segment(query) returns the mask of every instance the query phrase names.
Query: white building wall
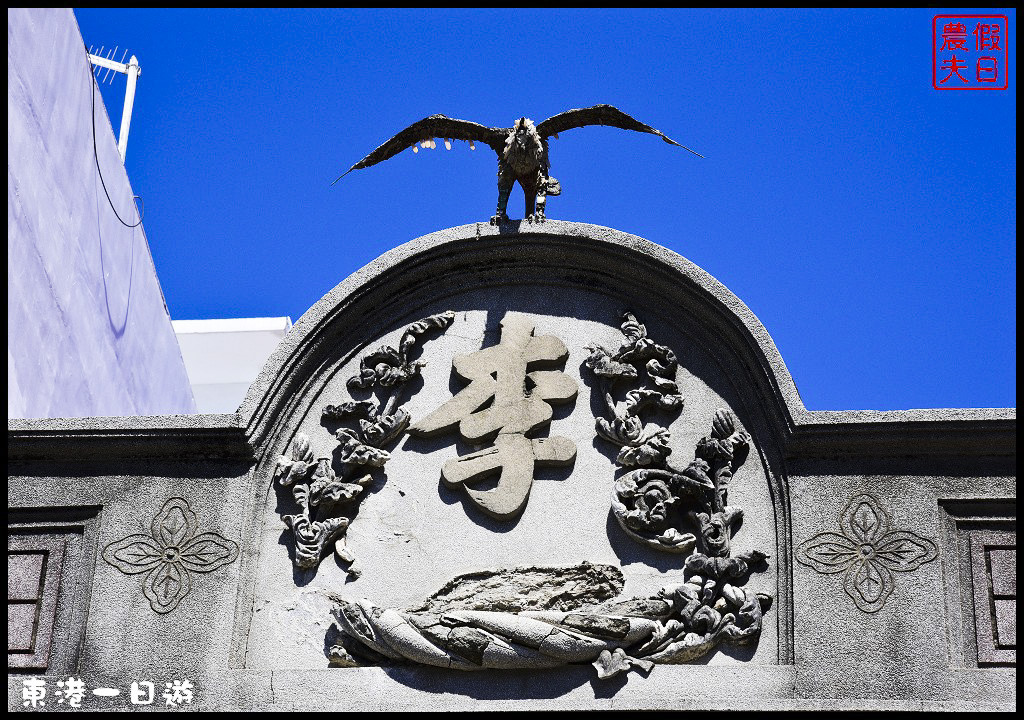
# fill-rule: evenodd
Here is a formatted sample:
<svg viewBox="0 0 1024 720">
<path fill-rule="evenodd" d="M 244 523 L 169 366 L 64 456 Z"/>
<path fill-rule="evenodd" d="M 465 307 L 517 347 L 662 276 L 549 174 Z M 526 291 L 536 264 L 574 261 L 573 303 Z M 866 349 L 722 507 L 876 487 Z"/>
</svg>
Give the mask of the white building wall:
<svg viewBox="0 0 1024 720">
<path fill-rule="evenodd" d="M 173 322 L 194 394 L 197 410 L 203 413 L 232 413 L 236 411 L 270 355 L 291 328 L 291 319 L 287 317 L 270 318 L 217 319 L 203 320 L 177 320 Z"/>
<path fill-rule="evenodd" d="M 84 43 L 71 9 L 8 9 L 8 418 L 193 413 L 196 407 L 143 228 L 126 228 L 116 217 L 104 193 L 94 158 L 90 94 L 95 93 L 96 155 L 117 213 L 129 223 L 136 222 L 132 188 L 125 172 L 109 120 L 88 63 Z"/>
</svg>

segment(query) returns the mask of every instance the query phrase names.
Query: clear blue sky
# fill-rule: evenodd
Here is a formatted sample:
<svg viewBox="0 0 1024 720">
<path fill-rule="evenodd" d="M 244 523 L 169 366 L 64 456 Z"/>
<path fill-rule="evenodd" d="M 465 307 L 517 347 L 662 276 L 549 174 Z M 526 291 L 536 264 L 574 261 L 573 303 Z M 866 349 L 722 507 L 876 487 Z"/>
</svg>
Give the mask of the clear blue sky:
<svg viewBox="0 0 1024 720">
<path fill-rule="evenodd" d="M 494 211 L 496 158 L 487 147 L 408 152 L 330 184 L 340 173 L 403 127 L 434 112 L 501 127 L 523 114 L 539 121 L 566 109 L 608 102 L 707 156 L 703 160 L 644 134 L 594 127 L 568 131 L 551 145 L 552 174 L 561 181 L 564 195 L 548 200 L 549 217 L 610 226 L 665 245 L 710 272 L 749 306 L 771 333 L 809 409 L 898 409 L 924 407 L 1003 407 L 1016 405 L 1016 11 L 975 11 L 1009 15 L 1010 83 L 1007 91 L 945 92 L 932 89 L 932 17 L 950 10 L 794 11 L 469 11 L 75 10 L 86 44 L 128 47 L 142 65 L 128 149 L 127 170 L 135 191 L 145 199 L 145 230 L 173 319 L 291 315 L 296 319 L 347 275 L 397 244 L 439 229 L 487 219 Z M 103 90 L 113 123 L 119 128 L 124 79 Z M 509 206 L 511 217 L 522 217 L 522 195 L 517 186 Z"/>
</svg>

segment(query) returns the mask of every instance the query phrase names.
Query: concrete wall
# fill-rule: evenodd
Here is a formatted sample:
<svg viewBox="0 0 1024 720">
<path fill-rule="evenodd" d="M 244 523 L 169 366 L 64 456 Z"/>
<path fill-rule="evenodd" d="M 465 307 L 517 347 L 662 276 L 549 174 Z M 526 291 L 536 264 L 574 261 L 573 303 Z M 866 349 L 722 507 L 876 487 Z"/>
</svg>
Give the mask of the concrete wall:
<svg viewBox="0 0 1024 720">
<path fill-rule="evenodd" d="M 9 623 L 9 636 L 34 652 L 9 652 L 9 710 L 23 709 L 22 683 L 35 674 L 53 691 L 72 669 L 90 687 L 121 688 L 120 697 L 88 697 L 82 708 L 129 710 L 132 681 L 164 683 L 187 678 L 196 688 L 192 710 L 723 710 L 1015 710 L 1016 704 L 1015 630 L 1016 414 L 1014 409 L 946 409 L 891 412 L 808 412 L 766 330 L 738 298 L 690 262 L 640 238 L 597 226 L 551 221 L 524 229 L 473 224 L 427 235 L 388 252 L 341 283 L 303 316 L 274 352 L 236 414 L 10 421 L 8 425 L 9 575 L 34 592 L 8 600 L 39 603 L 39 622 Z M 634 543 L 610 515 L 615 449 L 597 435 L 594 421 L 605 413 L 600 390 L 580 369 L 593 343 L 614 347 L 620 340 L 619 311 L 632 308 L 655 342 L 669 345 L 680 363 L 674 378 L 686 402 L 669 426 L 673 461 L 686 465 L 717 406 L 730 409 L 750 436 L 750 449 L 729 484 L 729 502 L 745 512 L 733 535 L 735 551 L 759 549 L 772 557 L 745 584 L 774 598 L 758 640 L 693 660 L 600 680 L 586 662 L 550 669 L 460 671 L 414 663 L 329 667 L 336 603 L 364 598 L 380 607 L 410 609 L 458 574 L 525 566 L 569 566 L 587 560 L 621 568 L 627 597 L 678 581 L 684 557 Z M 577 447 L 573 466 L 538 470 L 523 514 L 510 521 L 483 516 L 440 480 L 445 461 L 472 449 L 449 433 L 430 438 L 407 435 L 386 444 L 389 457 L 355 505 L 346 505 L 346 546 L 361 566 L 361 575 L 328 549 L 316 568 L 299 568 L 295 536 L 282 517 L 298 510 L 295 492 L 274 477 L 279 461 L 299 432 L 308 436 L 313 457 L 340 457 L 338 437 L 324 407 L 374 396 L 346 384 L 371 350 L 398 343 L 407 324 L 446 308 L 455 311 L 451 327 L 428 338 L 410 359 L 428 363 L 397 404 L 417 422 L 465 386 L 452 372 L 455 357 L 497 344 L 506 312 L 525 313 L 568 348 L 563 371 L 579 385 L 576 401 L 559 407 L 543 437 L 568 437 Z M 52 552 L 45 573 L 25 561 Z M 194 560 L 185 574 L 177 552 Z"/>
<path fill-rule="evenodd" d="M 8 417 L 61 417 L 187 413 L 195 411 L 192 393 L 142 226 L 128 229 L 116 217 L 104 193 L 94 160 L 90 93 L 95 93 L 96 155 L 117 213 L 129 224 L 137 221 L 129 183 L 100 94 L 90 73 L 83 41 L 71 9 L 8 9 Z"/>
</svg>

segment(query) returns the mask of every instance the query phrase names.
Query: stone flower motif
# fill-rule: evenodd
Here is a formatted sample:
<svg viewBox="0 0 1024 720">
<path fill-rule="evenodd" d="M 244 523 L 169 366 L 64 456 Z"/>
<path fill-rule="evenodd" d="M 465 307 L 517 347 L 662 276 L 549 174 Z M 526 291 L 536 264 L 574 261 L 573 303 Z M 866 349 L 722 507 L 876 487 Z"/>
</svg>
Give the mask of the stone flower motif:
<svg viewBox="0 0 1024 720">
<path fill-rule="evenodd" d="M 125 574 L 146 574 L 143 583 L 143 591 L 153 610 L 162 614 L 172 612 L 191 589 L 190 572 L 208 573 L 234 561 L 238 555 L 238 545 L 213 532 L 207 532 L 196 535 L 196 516 L 183 498 L 175 497 L 167 501 L 152 522 L 150 535 L 140 534 L 132 535 L 106 546 L 102 553 L 104 560 Z"/>
<path fill-rule="evenodd" d="M 864 494 L 853 497 L 839 518 L 841 534 L 831 532 L 821 533 L 802 543 L 797 547 L 796 556 L 801 563 L 825 574 L 845 573 L 844 588 L 860 610 L 871 613 L 881 610 L 893 589 L 893 572 L 909 572 L 936 558 L 938 553 L 935 543 L 912 532 L 891 530 L 891 518 L 874 497 Z"/>
<path fill-rule="evenodd" d="M 662 467 L 666 458 L 671 452 L 669 445 L 670 432 L 665 429 L 660 429 L 633 445 L 621 448 L 616 459 L 616 463 L 624 467 Z"/>
</svg>

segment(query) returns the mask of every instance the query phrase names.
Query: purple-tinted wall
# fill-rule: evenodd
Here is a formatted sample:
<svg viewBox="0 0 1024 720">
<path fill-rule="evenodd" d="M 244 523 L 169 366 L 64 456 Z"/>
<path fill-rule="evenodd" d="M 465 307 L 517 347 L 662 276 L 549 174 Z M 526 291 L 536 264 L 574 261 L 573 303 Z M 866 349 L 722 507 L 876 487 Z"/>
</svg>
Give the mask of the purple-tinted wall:
<svg viewBox="0 0 1024 720">
<path fill-rule="evenodd" d="M 142 226 L 130 230 L 117 219 L 104 193 L 94 160 L 90 93 L 95 93 L 96 147 L 100 166 L 117 213 L 129 223 L 137 221 L 130 186 L 104 106 L 91 74 L 78 26 L 71 9 L 8 9 L 8 418 L 195 413 L 193 396 Z M 139 79 L 139 92 L 145 92 L 145 79 Z"/>
</svg>

